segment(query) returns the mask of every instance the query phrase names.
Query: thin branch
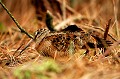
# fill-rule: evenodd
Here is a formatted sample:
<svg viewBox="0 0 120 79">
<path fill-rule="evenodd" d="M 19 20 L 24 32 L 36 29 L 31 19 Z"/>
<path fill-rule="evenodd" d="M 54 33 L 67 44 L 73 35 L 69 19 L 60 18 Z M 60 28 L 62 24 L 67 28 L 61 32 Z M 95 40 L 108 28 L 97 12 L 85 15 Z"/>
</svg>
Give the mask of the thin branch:
<svg viewBox="0 0 120 79">
<path fill-rule="evenodd" d="M 111 21 L 111 18 L 108 22 L 108 25 L 107 23 L 106 28 L 104 34 L 104 39 L 106 40 L 109 30 Z"/>
<path fill-rule="evenodd" d="M 28 37 L 33 39 L 33 36 L 31 35 L 23 29 L 14 17 L 6 7 L 2 2 L 1 0 L 0 1 L 0 3 L 2 6 L 6 11 L 11 18 L 20 30 L 21 32 L 26 34 Z"/>
<path fill-rule="evenodd" d="M 30 44 L 35 40 L 31 39 L 26 45 L 19 53 L 16 57 L 17 57 L 23 54 L 22 52 L 27 49 L 28 46 L 29 48 Z"/>
</svg>

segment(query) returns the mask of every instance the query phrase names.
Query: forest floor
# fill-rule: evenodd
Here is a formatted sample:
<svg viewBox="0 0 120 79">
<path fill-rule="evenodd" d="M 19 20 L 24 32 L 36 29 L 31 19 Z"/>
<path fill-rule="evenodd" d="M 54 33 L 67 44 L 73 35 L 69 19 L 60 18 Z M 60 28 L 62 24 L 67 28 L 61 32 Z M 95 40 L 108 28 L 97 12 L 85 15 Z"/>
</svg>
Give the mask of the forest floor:
<svg viewBox="0 0 120 79">
<path fill-rule="evenodd" d="M 98 2 L 95 0 L 90 0 L 92 1 L 87 0 L 83 1 L 81 0 L 77 0 L 80 2 L 77 3 L 73 0 L 72 4 L 72 8 L 66 4 L 66 12 L 63 8 L 63 14 L 62 16 L 51 10 L 52 8 L 49 7 L 51 14 L 52 12 L 54 26 L 59 30 L 61 28 L 72 24 L 76 25 L 80 28 L 84 29 L 86 32 L 91 31 L 91 29 L 99 33 L 99 37 L 103 38 L 104 32 L 104 31 L 99 30 L 101 29 L 105 30 L 109 20 L 110 19 L 112 18 L 110 25 L 109 34 L 113 37 L 112 39 L 109 35 L 107 39 L 113 43 L 112 45 L 107 47 L 106 50 L 99 48 L 93 48 L 95 49 L 90 48 L 88 54 L 85 54 L 86 50 L 87 49 L 82 49 L 72 54 L 58 58 L 57 57 L 52 57 L 40 54 L 35 47 L 35 42 L 34 42 L 25 50 L 20 54 L 20 52 L 27 44 L 31 39 L 26 35 L 19 30 L 9 17 L 5 11 L 1 12 L 0 14 L 1 18 L 0 23 L 0 79 L 120 79 L 120 44 L 119 46 L 120 41 L 119 38 L 120 38 L 119 34 L 120 34 L 119 30 L 120 20 L 120 13 L 119 9 L 120 1 L 118 0 L 112 0 L 108 0 L 104 1 L 98 0 Z M 28 13 L 24 13 L 19 15 L 19 11 L 16 13 L 12 12 L 18 20 L 23 28 L 29 33 L 33 35 L 36 30 L 40 28 L 47 28 L 45 24 L 43 16 L 43 21 L 39 21 L 36 19 L 35 10 L 31 9 Z M 79 3 L 82 4 L 78 7 Z M 55 56 L 55 53 L 53 53 L 53 56 Z M 117 1 L 119 2 L 118 4 L 117 6 Z M 113 38 L 117 40 L 113 40 L 113 39 Z M 64 5 L 63 6 L 65 9 Z M 1 6 L 0 9 L 2 8 Z M 95 29 L 98 28 L 100 29 Z M 43 15 L 44 16 L 44 12 Z"/>
</svg>

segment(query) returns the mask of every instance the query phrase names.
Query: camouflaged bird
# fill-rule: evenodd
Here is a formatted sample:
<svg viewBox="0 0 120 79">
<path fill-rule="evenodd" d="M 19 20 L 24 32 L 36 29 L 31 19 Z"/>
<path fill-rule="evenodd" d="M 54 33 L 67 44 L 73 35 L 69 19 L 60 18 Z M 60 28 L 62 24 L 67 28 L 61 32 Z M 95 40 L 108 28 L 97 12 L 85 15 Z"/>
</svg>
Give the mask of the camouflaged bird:
<svg viewBox="0 0 120 79">
<path fill-rule="evenodd" d="M 107 41 L 103 39 L 98 37 L 91 33 L 87 33 L 85 32 L 80 28 L 79 28 L 75 25 L 69 25 L 68 27 L 60 31 L 52 31 L 45 29 L 40 29 L 36 32 L 35 37 L 36 35 L 36 47 L 35 47 L 38 52 L 45 56 L 53 57 L 57 56 L 55 57 L 62 57 L 66 56 L 70 54 L 73 54 L 79 50 L 84 49 L 89 50 L 89 48 L 96 48 L 94 47 L 101 48 L 105 48 L 111 45 L 112 43 L 111 41 Z M 93 42 L 96 41 L 96 43 Z"/>
</svg>

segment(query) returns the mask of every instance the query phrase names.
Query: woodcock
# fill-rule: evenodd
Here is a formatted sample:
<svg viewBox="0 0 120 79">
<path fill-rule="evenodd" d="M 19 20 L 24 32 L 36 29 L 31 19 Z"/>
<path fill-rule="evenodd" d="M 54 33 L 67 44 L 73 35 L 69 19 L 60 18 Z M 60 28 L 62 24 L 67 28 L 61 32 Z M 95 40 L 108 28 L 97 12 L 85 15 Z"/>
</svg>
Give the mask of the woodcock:
<svg viewBox="0 0 120 79">
<path fill-rule="evenodd" d="M 95 35 L 91 33 L 87 33 L 85 32 L 80 28 L 79 28 L 75 25 L 69 25 L 68 27 L 60 31 L 51 31 L 47 29 L 41 29 L 37 30 L 36 34 L 35 35 L 36 43 L 36 47 L 35 47 L 38 52 L 45 56 L 54 57 L 52 58 L 57 57 L 62 57 L 72 54 L 76 53 L 77 51 L 82 49 L 86 49 L 86 52 L 90 51 L 89 50 L 89 48 L 105 48 L 105 49 L 113 43 L 110 41 L 108 41 Z"/>
</svg>

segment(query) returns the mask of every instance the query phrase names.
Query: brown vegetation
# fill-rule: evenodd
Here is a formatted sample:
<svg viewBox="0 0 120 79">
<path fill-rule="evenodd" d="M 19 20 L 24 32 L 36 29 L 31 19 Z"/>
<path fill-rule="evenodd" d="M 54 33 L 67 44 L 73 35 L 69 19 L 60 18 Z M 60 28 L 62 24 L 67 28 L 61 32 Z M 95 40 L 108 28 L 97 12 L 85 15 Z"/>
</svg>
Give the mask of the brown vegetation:
<svg viewBox="0 0 120 79">
<path fill-rule="evenodd" d="M 43 29 L 47 29 L 52 27 L 53 32 L 49 30 L 48 35 L 41 41 L 43 42 L 37 43 L 41 40 L 38 35 L 36 40 L 34 40 L 38 42 L 32 42 L 24 51 L 20 53 L 25 47 L 31 39 L 24 34 L 20 32 L 12 20 L 3 8 L 0 5 L 0 75 L 0 79 L 5 79 L 3 78 L 12 79 L 50 79 L 48 78 L 55 79 L 120 79 L 120 45 L 119 47 L 120 39 L 119 41 L 120 35 L 119 27 L 120 23 L 120 0 L 14 0 L 6 1 L 8 0 L 3 0 L 3 2 L 9 10 L 14 16 L 20 24 L 26 31 L 34 36 L 35 35 L 35 31 L 41 28 Z M 80 41 L 74 39 L 79 31 L 81 33 L 81 39 L 87 43 L 80 46 L 76 44 Z M 68 32 L 67 25 L 75 25 L 80 29 L 76 32 Z M 48 12 L 51 16 L 48 21 L 46 16 Z M 75 43 L 68 41 L 69 39 L 76 42 Z M 56 35 L 52 33 L 61 33 Z M 64 32 L 65 30 L 65 34 L 61 34 Z M 92 47 L 91 44 L 95 44 Z M 82 36 L 86 38 L 83 39 Z M 52 22 L 53 19 L 53 24 Z M 62 47 L 61 45 L 62 42 Z M 98 47 L 101 46 L 103 47 Z"/>
</svg>

